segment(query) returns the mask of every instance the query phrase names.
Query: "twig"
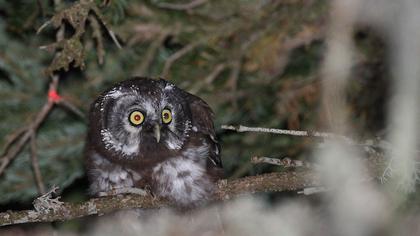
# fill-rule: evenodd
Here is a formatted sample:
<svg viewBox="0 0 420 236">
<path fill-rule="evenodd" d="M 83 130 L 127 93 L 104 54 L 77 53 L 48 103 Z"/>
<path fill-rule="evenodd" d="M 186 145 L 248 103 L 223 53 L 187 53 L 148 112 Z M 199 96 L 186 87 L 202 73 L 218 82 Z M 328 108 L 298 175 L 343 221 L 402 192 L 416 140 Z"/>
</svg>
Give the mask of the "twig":
<svg viewBox="0 0 420 236">
<path fill-rule="evenodd" d="M 239 59 L 232 62 L 231 67 L 231 72 L 230 74 L 226 86 L 234 92 L 237 90 L 237 83 L 239 76 L 239 75 L 241 68 L 241 59 Z"/>
<path fill-rule="evenodd" d="M 194 94 L 201 90 L 205 85 L 211 85 L 213 82 L 217 77 L 227 66 L 225 63 L 221 63 L 217 65 L 213 70 L 203 81 L 199 81 L 191 90 L 190 88 L 190 92 Z"/>
<path fill-rule="evenodd" d="M 232 99 L 231 97 L 231 102 L 235 110 L 237 110 L 238 106 L 237 101 L 237 89 L 239 76 L 241 69 L 241 62 L 242 58 L 240 58 L 232 62 L 231 67 L 231 71 L 229 77 L 227 81 L 226 86 L 231 90 L 230 93 L 233 94 Z"/>
<path fill-rule="evenodd" d="M 78 116 L 82 119 L 84 120 L 86 118 L 84 113 L 78 108 L 74 105 L 65 99 L 61 99 L 61 100 L 57 102 L 58 105 L 63 107 L 67 109 L 71 112 Z"/>
<path fill-rule="evenodd" d="M 158 4 L 158 7 L 171 10 L 186 11 L 187 11 L 202 5 L 206 3 L 209 0 L 194 0 L 188 3 L 182 4 L 166 3 L 162 3 Z"/>
<path fill-rule="evenodd" d="M 45 17 L 45 9 L 44 8 L 41 0 L 37 0 L 38 10 L 39 8 L 42 17 Z"/>
<path fill-rule="evenodd" d="M 169 202 L 149 195 L 145 196 L 140 196 L 136 194 L 131 194 L 123 196 L 113 196 L 91 199 L 87 202 L 77 203 L 60 202 L 60 206 L 50 210 L 49 204 L 45 204 L 41 205 L 41 209 L 47 210 L 39 210 L 9 211 L 0 213 L 0 226 L 34 222 L 46 222 L 63 221 L 82 217 L 90 215 L 101 215 L 120 210 L 138 208 L 157 208 L 169 205 Z M 220 180 L 215 195 L 214 200 L 227 200 L 236 196 L 244 194 L 259 192 L 288 191 L 295 191 L 319 183 L 319 179 L 315 173 L 310 171 L 298 171 L 294 172 L 274 173 L 242 178 L 232 181 Z"/>
<path fill-rule="evenodd" d="M 22 134 L 29 128 L 27 127 L 21 127 L 10 134 L 5 138 L 6 140 L 5 145 L 4 143 L 3 150 L 4 150 L 3 155 L 5 155 L 9 148 L 21 135 Z"/>
<path fill-rule="evenodd" d="M 261 157 L 255 156 L 251 158 L 251 163 L 255 164 L 264 163 L 275 165 L 282 166 L 286 168 L 297 167 L 311 167 L 313 166 L 309 163 L 299 160 L 293 160 L 287 157 L 280 159 L 276 158 L 264 157 Z"/>
<path fill-rule="evenodd" d="M 156 53 L 169 33 L 169 31 L 164 31 L 160 33 L 159 37 L 155 40 L 153 42 L 149 47 L 146 53 L 138 70 L 136 70 L 135 74 L 143 76 L 147 73 L 150 66 L 154 58 Z"/>
<path fill-rule="evenodd" d="M 36 34 L 39 34 L 52 22 L 49 20 L 47 21 L 40 26 L 37 31 Z"/>
<path fill-rule="evenodd" d="M 173 63 L 182 57 L 186 54 L 191 51 L 197 46 L 198 46 L 198 43 L 192 43 L 184 47 L 172 55 L 167 59 L 165 63 L 164 68 L 160 76 L 164 78 L 166 78 L 168 75 Z"/>
<path fill-rule="evenodd" d="M 23 29 L 27 29 L 33 25 L 35 21 L 35 20 L 41 12 L 41 9 L 39 8 L 39 4 L 38 4 L 37 8 L 33 11 L 31 15 L 28 17 L 23 25 Z M 39 3 L 39 1 L 37 2 Z"/>
<path fill-rule="evenodd" d="M 40 194 L 45 194 L 45 187 L 39 167 L 39 164 L 37 156 L 36 141 L 36 134 L 33 132 L 30 138 L 30 154 L 32 166 L 34 173 L 36 185 Z"/>
<path fill-rule="evenodd" d="M 109 34 L 111 38 L 115 44 L 119 49 L 122 49 L 122 47 L 117 38 L 114 32 L 111 30 L 107 28 Z"/>
<path fill-rule="evenodd" d="M 221 128 L 227 130 L 232 130 L 238 132 L 256 132 L 269 133 L 285 135 L 297 136 L 306 137 L 332 138 L 339 138 L 344 140 L 350 143 L 355 143 L 349 138 L 344 136 L 331 133 L 321 132 L 314 131 L 314 132 L 309 131 L 291 130 L 277 129 L 273 128 L 255 127 L 250 127 L 239 125 L 240 126 L 226 125 L 222 125 Z"/>
<path fill-rule="evenodd" d="M 304 190 L 298 191 L 298 194 L 309 195 L 310 195 L 323 192 L 327 191 L 328 190 L 324 187 L 320 186 L 315 186 L 317 187 L 309 187 L 302 189 Z"/>
<path fill-rule="evenodd" d="M 104 49 L 101 31 L 100 32 L 100 27 L 99 23 L 96 19 L 96 18 L 91 15 L 88 18 L 91 24 L 91 26 L 93 30 L 92 35 L 96 40 L 96 47 L 98 62 L 101 66 L 103 64 L 104 60 L 105 51 Z"/>
<path fill-rule="evenodd" d="M 105 20 L 105 18 L 102 14 L 98 8 L 95 4 L 96 3 L 92 3 L 92 5 L 91 10 L 94 11 L 94 12 L 107 31 L 109 35 L 113 41 L 116 46 L 120 49 L 122 49 L 122 47 L 115 34 L 107 24 Z"/>
</svg>

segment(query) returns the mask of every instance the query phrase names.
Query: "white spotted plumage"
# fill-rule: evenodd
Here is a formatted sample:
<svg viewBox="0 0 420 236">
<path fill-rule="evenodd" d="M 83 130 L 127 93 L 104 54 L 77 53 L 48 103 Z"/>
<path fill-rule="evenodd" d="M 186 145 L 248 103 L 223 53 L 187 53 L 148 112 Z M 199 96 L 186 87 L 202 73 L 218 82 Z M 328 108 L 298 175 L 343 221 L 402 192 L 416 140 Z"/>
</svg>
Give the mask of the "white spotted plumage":
<svg viewBox="0 0 420 236">
<path fill-rule="evenodd" d="M 130 139 L 130 142 L 126 143 L 124 143 L 118 142 L 108 129 L 102 129 L 101 132 L 102 140 L 104 144 L 107 149 L 111 150 L 111 149 L 118 152 L 121 152 L 123 156 L 129 157 L 138 152 L 139 146 L 139 140 L 134 139 L 134 138 Z"/>
<path fill-rule="evenodd" d="M 133 187 L 135 181 L 139 181 L 142 177 L 136 172 L 130 169 L 123 167 L 119 165 L 116 165 L 97 153 L 94 153 L 91 157 L 95 168 L 89 169 L 88 173 L 94 181 L 91 181 L 90 188 L 90 192 L 99 195 L 105 195 L 109 191 L 118 188 Z"/>
<path fill-rule="evenodd" d="M 180 204 L 185 205 L 189 203 L 207 199 L 209 194 L 213 189 L 209 178 L 206 173 L 203 165 L 187 158 L 181 156 L 166 161 L 156 165 L 153 169 L 152 179 L 154 180 L 157 187 L 157 193 L 161 196 L 166 197 Z"/>
</svg>

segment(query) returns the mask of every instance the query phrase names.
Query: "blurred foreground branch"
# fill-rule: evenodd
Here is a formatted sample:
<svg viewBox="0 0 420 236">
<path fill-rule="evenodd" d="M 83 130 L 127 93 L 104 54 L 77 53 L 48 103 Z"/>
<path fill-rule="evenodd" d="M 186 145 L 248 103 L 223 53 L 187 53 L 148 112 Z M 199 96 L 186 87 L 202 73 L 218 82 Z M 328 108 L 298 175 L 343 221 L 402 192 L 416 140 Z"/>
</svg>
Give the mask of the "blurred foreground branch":
<svg viewBox="0 0 420 236">
<path fill-rule="evenodd" d="M 144 196 L 132 194 L 121 196 L 113 196 L 98 198 L 94 198 L 82 203 L 77 203 L 61 202 L 51 207 L 43 207 L 39 210 L 7 211 L 0 214 L 0 226 L 25 223 L 38 222 L 46 222 L 63 221 L 82 217 L 90 215 L 102 215 L 116 211 L 137 208 L 157 208 L 169 205 L 169 202 L 161 199 L 157 199 L 150 195 Z M 253 176 L 229 181 L 225 180 L 219 181 L 215 196 L 215 200 L 227 200 L 236 196 L 243 194 L 259 192 L 287 191 L 293 191 L 305 188 L 311 186 L 316 186 L 320 184 L 316 173 L 312 171 L 303 169 L 297 171 L 265 174 L 257 176 Z M 46 202 L 51 202 L 50 197 L 44 195 L 34 201 L 35 203 L 39 201 Z"/>
</svg>

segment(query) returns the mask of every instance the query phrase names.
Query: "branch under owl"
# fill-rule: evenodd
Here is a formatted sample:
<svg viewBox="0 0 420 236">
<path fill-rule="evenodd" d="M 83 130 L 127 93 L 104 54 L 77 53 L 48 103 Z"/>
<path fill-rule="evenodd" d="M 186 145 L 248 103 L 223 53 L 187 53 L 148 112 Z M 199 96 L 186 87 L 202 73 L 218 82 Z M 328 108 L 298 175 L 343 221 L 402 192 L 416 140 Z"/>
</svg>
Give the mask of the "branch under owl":
<svg viewBox="0 0 420 236">
<path fill-rule="evenodd" d="M 39 222 L 45 222 L 64 221 L 91 215 L 104 215 L 119 210 L 123 210 L 137 208 L 158 208 L 170 205 L 170 202 L 148 195 L 144 196 L 133 194 L 110 196 L 90 199 L 89 201 L 79 203 L 59 202 L 57 198 L 52 198 L 51 193 L 47 193 L 34 201 L 35 210 L 11 211 L 0 213 L 0 226 L 15 224 Z M 320 185 L 320 182 L 317 174 L 309 169 L 304 169 L 295 171 L 265 174 L 256 176 L 246 177 L 234 180 L 222 180 L 218 182 L 217 188 L 214 201 L 220 201 L 227 200 L 245 194 L 263 192 L 296 191 L 307 187 Z M 48 206 L 48 204 L 43 204 L 39 207 L 40 203 L 46 203 L 51 202 L 53 206 Z"/>
<path fill-rule="evenodd" d="M 85 202 L 78 203 L 60 202 L 58 198 L 52 198 L 50 191 L 34 201 L 34 206 L 36 210 L 10 211 L 0 213 L 0 226 L 25 223 L 64 221 L 91 215 L 103 215 L 120 210 L 124 210 L 136 208 L 144 208 L 148 209 L 166 207 L 172 204 L 164 199 L 159 199 L 149 195 L 144 196 L 135 194 L 109 196 L 91 199 Z M 233 180 L 219 180 L 213 201 L 225 201 L 242 195 L 263 192 L 276 192 L 289 191 L 308 190 L 322 188 L 320 177 L 318 172 L 311 168 L 304 166 L 291 171 L 288 171 L 251 176 Z M 381 177 L 386 164 L 382 155 L 370 155 L 366 160 L 365 158 L 367 170 L 372 176 Z"/>
</svg>

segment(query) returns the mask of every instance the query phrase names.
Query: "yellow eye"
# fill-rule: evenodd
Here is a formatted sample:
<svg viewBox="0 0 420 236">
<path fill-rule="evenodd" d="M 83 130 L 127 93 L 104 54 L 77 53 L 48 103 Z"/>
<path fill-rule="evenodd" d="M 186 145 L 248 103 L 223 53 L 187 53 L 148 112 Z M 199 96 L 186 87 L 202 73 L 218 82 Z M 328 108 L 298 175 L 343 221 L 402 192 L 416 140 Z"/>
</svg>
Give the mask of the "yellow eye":
<svg viewBox="0 0 420 236">
<path fill-rule="evenodd" d="M 131 112 L 129 116 L 129 120 L 132 125 L 137 126 L 143 123 L 144 119 L 144 115 L 139 111 L 135 111 Z"/>
<path fill-rule="evenodd" d="M 164 109 L 162 112 L 162 119 L 163 123 L 168 124 L 172 121 L 172 115 L 170 110 L 168 109 Z"/>
</svg>

